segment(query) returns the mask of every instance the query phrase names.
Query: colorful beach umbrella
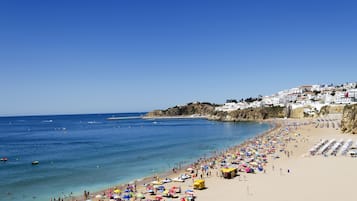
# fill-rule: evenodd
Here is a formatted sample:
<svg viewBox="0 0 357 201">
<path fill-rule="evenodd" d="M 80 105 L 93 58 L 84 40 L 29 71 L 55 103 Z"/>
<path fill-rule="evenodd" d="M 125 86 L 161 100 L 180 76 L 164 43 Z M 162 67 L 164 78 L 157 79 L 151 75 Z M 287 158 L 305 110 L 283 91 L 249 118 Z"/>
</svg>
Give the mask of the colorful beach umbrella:
<svg viewBox="0 0 357 201">
<path fill-rule="evenodd" d="M 145 197 L 142 193 L 138 193 L 137 192 L 136 197 L 140 199 L 144 199 Z"/>
</svg>

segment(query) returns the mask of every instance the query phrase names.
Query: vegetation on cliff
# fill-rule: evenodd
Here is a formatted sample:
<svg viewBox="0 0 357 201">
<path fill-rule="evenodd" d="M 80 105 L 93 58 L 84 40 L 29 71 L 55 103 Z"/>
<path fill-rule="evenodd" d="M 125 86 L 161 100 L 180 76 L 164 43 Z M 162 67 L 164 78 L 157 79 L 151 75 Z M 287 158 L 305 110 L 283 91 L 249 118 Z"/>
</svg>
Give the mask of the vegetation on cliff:
<svg viewBox="0 0 357 201">
<path fill-rule="evenodd" d="M 353 104 L 355 105 L 346 105 L 343 110 L 343 113 L 341 123 L 341 130 L 344 132 L 350 133 L 357 134 L 357 104 Z"/>
</svg>

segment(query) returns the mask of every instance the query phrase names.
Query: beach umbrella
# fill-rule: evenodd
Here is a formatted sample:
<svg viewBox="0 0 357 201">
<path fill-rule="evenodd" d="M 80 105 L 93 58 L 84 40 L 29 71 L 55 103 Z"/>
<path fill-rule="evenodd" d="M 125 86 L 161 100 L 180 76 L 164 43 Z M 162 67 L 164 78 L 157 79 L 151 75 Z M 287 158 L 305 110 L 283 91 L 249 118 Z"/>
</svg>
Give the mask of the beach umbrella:
<svg viewBox="0 0 357 201">
<path fill-rule="evenodd" d="M 249 163 L 253 166 L 258 166 L 257 162 L 251 162 Z"/>
<path fill-rule="evenodd" d="M 123 197 L 124 199 L 128 199 L 128 200 L 132 197 L 128 194 L 124 194 Z"/>
<path fill-rule="evenodd" d="M 156 188 L 160 191 L 164 191 L 165 189 L 165 187 L 163 186 L 159 186 Z"/>
<path fill-rule="evenodd" d="M 166 197 L 169 197 L 170 195 L 169 191 L 168 190 L 164 190 L 166 191 L 163 191 L 162 195 Z"/>
<path fill-rule="evenodd" d="M 156 195 L 155 199 L 156 198 L 158 200 L 164 199 L 163 198 L 163 196 L 161 195 Z"/>
<path fill-rule="evenodd" d="M 137 192 L 136 197 L 140 199 L 144 199 L 145 197 L 142 193 L 138 193 Z"/>
<path fill-rule="evenodd" d="M 119 189 L 115 189 L 113 192 L 117 194 L 121 193 L 121 190 Z"/>
<path fill-rule="evenodd" d="M 117 194 L 116 194 L 112 197 L 115 199 L 119 199 L 121 197 Z"/>
<path fill-rule="evenodd" d="M 181 192 L 181 188 L 176 186 L 174 186 L 170 189 L 173 191 L 177 193 L 180 193 Z"/>
<path fill-rule="evenodd" d="M 103 196 L 99 194 L 94 197 L 97 198 L 101 199 Z"/>
<path fill-rule="evenodd" d="M 194 191 L 192 190 L 186 190 L 185 193 L 187 195 L 192 195 L 193 196 L 194 195 Z"/>
</svg>

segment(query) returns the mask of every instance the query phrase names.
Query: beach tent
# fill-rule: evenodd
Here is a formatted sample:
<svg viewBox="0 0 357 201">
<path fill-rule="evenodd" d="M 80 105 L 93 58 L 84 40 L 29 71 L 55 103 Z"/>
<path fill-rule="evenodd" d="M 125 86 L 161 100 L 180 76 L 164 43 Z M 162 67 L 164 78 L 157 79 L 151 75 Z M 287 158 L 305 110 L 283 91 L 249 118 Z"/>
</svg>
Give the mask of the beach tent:
<svg viewBox="0 0 357 201">
<path fill-rule="evenodd" d="M 237 174 L 237 168 L 222 168 L 221 171 L 223 177 L 227 179 L 230 179 L 236 176 Z"/>
<path fill-rule="evenodd" d="M 195 180 L 193 186 L 194 189 L 199 189 L 200 190 L 205 188 L 205 180 L 200 180 L 202 179 L 198 180 Z"/>
</svg>

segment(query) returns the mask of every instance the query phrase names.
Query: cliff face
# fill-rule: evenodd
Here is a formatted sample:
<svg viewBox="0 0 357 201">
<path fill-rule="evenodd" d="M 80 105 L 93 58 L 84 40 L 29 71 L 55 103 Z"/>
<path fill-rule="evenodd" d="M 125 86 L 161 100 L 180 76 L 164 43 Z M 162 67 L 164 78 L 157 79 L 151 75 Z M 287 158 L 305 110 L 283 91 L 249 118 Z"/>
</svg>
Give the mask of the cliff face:
<svg viewBox="0 0 357 201">
<path fill-rule="evenodd" d="M 357 134 L 357 104 L 353 104 L 355 105 L 346 105 L 343 110 L 343 113 L 341 123 L 341 129 L 343 132 L 354 133 L 352 134 Z"/>
<path fill-rule="evenodd" d="M 176 116 L 200 115 L 205 116 L 210 120 L 229 121 L 247 121 L 262 120 L 270 118 L 282 118 L 286 116 L 286 111 L 284 107 L 276 107 L 254 108 L 250 109 L 238 110 L 230 112 L 220 112 L 215 110 L 216 105 L 208 103 L 190 103 L 184 106 L 177 106 L 163 110 L 157 110 L 150 112 L 145 116 L 150 117 Z"/>
<path fill-rule="evenodd" d="M 323 106 L 320 111 L 319 114 L 320 118 L 321 117 L 331 114 L 342 114 L 344 109 L 344 105 L 330 105 L 326 106 Z"/>
<path fill-rule="evenodd" d="M 306 108 L 295 108 L 297 109 L 292 109 L 290 114 L 290 118 L 294 118 L 301 119 L 305 117 L 304 110 Z"/>
<path fill-rule="evenodd" d="M 249 121 L 262 120 L 272 118 L 284 118 L 286 114 L 286 111 L 284 107 L 265 107 L 261 108 L 254 108 L 241 110 L 237 110 L 229 112 L 216 112 L 210 116 L 209 115 L 209 119 L 215 120 L 226 121 Z"/>
</svg>

